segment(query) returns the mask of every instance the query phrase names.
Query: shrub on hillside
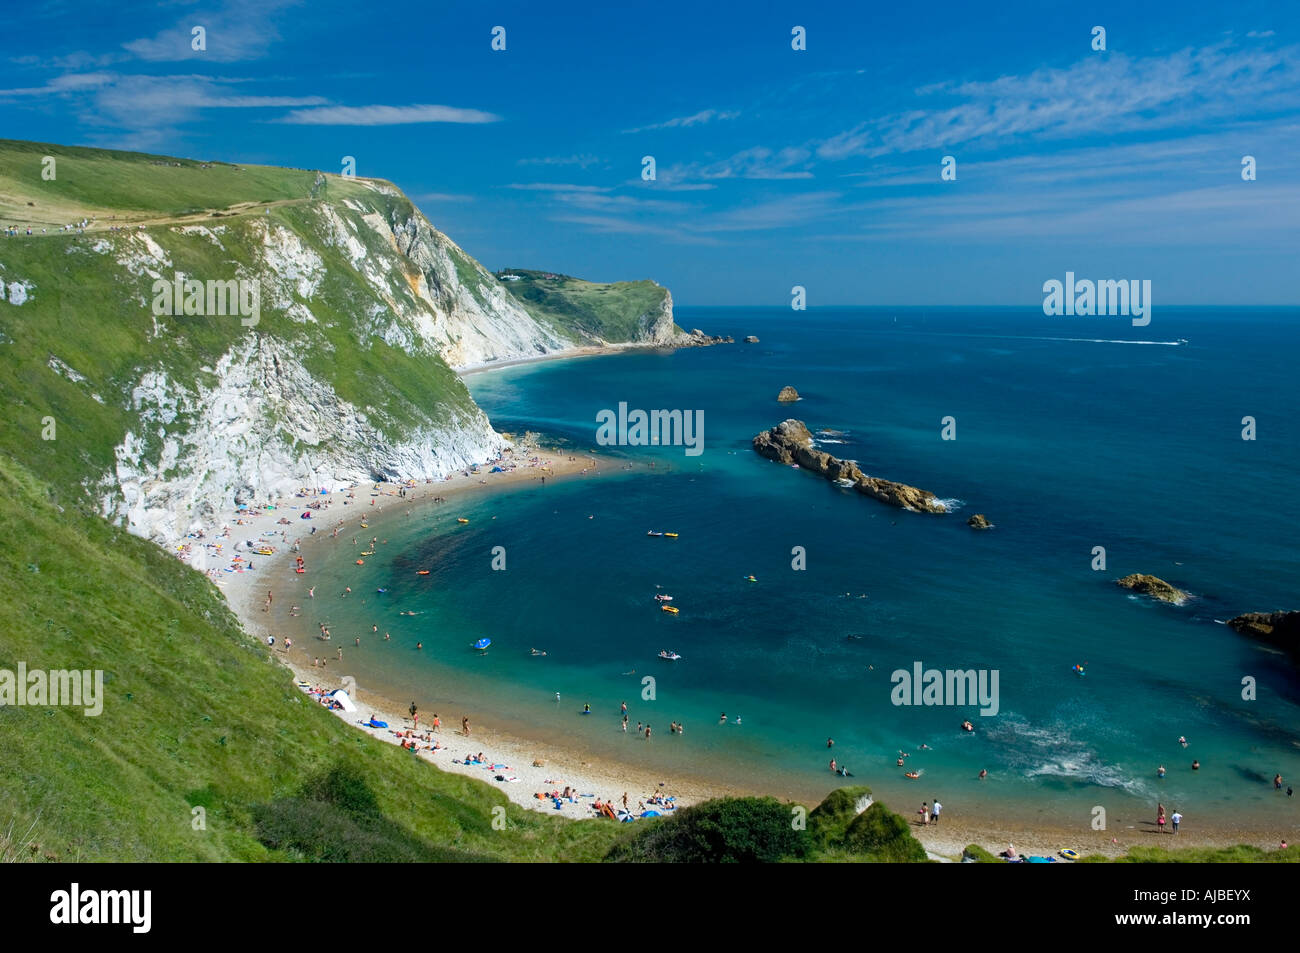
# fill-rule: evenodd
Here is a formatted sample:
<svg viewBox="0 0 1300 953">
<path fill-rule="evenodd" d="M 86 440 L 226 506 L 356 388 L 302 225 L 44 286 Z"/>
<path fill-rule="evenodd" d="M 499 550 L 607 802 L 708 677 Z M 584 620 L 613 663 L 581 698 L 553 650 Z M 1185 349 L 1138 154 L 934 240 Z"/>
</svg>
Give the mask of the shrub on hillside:
<svg viewBox="0 0 1300 953">
<path fill-rule="evenodd" d="M 868 786 L 851 786 L 833 790 L 809 815 L 809 829 L 815 841 L 822 847 L 840 845 L 849 826 L 870 801 L 871 791 Z"/>
<path fill-rule="evenodd" d="M 613 848 L 606 859 L 615 862 L 729 863 L 766 863 L 806 857 L 812 845 L 807 831 L 795 829 L 791 807 L 773 798 L 742 797 L 718 799 L 678 811 L 675 815 L 637 830 L 630 837 Z"/>
<path fill-rule="evenodd" d="M 844 833 L 843 846 L 866 860 L 876 862 L 924 862 L 927 858 L 924 848 L 912 835 L 907 821 L 878 803 L 874 803 L 855 819 Z"/>
</svg>

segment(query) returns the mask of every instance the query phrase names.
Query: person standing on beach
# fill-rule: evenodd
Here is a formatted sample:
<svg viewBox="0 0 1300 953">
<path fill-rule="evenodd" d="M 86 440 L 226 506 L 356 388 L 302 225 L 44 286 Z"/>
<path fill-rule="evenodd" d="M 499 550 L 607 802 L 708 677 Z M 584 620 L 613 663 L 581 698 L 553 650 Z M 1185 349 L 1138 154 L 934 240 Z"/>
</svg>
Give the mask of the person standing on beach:
<svg viewBox="0 0 1300 953">
<path fill-rule="evenodd" d="M 468 716 L 463 716 L 462 721 L 462 731 L 464 735 L 468 737 L 471 732 Z"/>
<path fill-rule="evenodd" d="M 651 738 L 651 727 L 648 723 L 645 727 L 644 737 L 648 742 Z"/>
<path fill-rule="evenodd" d="M 266 602 L 264 608 L 264 612 L 269 612 L 273 601 L 273 596 L 272 591 L 268 590 Z"/>
<path fill-rule="evenodd" d="M 917 812 L 921 815 L 921 822 L 922 826 L 928 826 L 930 817 L 928 802 L 923 802 L 921 809 Z"/>
<path fill-rule="evenodd" d="M 622 730 L 626 733 L 628 729 L 628 717 L 625 713 L 622 717 Z"/>
<path fill-rule="evenodd" d="M 1179 829 L 1179 825 L 1182 819 L 1182 816 L 1176 809 L 1171 816 L 1171 825 L 1173 834 L 1177 834 Z"/>
<path fill-rule="evenodd" d="M 625 701 L 621 703 L 621 713 L 625 718 L 628 712 L 628 708 Z M 1280 775 L 1279 778 L 1280 781 Z"/>
<path fill-rule="evenodd" d="M 410 704 L 408 711 L 413 720 L 415 726 L 418 730 L 418 709 L 416 704 L 413 700 Z"/>
<path fill-rule="evenodd" d="M 936 826 L 937 826 L 942 808 L 941 803 L 936 800 L 933 803 L 931 810 L 931 823 Z"/>
</svg>

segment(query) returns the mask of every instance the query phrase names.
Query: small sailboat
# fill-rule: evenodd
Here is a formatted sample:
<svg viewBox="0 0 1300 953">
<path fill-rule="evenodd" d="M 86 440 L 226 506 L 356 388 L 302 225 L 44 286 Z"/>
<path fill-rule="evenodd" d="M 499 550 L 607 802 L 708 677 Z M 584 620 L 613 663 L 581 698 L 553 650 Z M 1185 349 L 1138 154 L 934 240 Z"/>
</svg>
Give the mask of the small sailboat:
<svg viewBox="0 0 1300 953">
<path fill-rule="evenodd" d="M 679 611 L 679 609 L 675 607 L 665 604 L 661 604 L 661 611 L 673 614 L 677 614 Z"/>
<path fill-rule="evenodd" d="M 648 531 L 646 535 L 650 537 L 660 537 L 664 536 L 664 532 L 652 531 Z"/>
<path fill-rule="evenodd" d="M 485 637 L 474 642 L 472 647 L 480 651 L 486 650 L 492 643 L 490 638 Z"/>
<path fill-rule="evenodd" d="M 665 594 L 657 594 L 653 597 L 658 601 L 663 602 L 669 602 L 673 600 L 673 596 Z"/>
<path fill-rule="evenodd" d="M 680 660 L 682 657 L 677 653 L 666 650 L 662 650 L 657 654 L 660 659 L 672 661 Z"/>
</svg>

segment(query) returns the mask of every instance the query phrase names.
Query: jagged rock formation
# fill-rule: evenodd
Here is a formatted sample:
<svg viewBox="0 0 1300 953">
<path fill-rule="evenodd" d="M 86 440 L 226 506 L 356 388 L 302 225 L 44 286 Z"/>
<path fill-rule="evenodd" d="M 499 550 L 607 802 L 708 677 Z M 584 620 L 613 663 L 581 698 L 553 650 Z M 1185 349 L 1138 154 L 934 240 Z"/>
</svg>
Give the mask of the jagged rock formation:
<svg viewBox="0 0 1300 953">
<path fill-rule="evenodd" d="M 778 402 L 791 402 L 798 401 L 800 397 L 796 389 L 792 386 L 787 385 L 781 389 L 777 396 Z"/>
<path fill-rule="evenodd" d="M 707 346 L 726 343 L 734 343 L 734 337 L 719 335 L 715 336 L 709 335 L 698 329 L 692 329 L 676 343 L 680 346 Z"/>
<path fill-rule="evenodd" d="M 948 512 L 946 506 L 931 492 L 912 486 L 866 475 L 851 461 L 841 460 L 814 447 L 811 433 L 802 421 L 787 419 L 772 429 L 756 435 L 752 441 L 754 450 L 762 456 L 787 465 L 793 463 L 817 473 L 829 479 L 850 481 L 858 491 L 890 505 L 918 512 L 940 514 Z"/>
<path fill-rule="evenodd" d="M 1151 597 L 1164 602 L 1181 605 L 1189 598 L 1189 594 L 1177 588 L 1165 581 L 1152 575 L 1134 573 L 1115 581 L 1116 585 Z"/>
<path fill-rule="evenodd" d="M 993 524 L 982 514 L 973 514 L 967 521 L 968 526 L 977 530 L 986 530 L 992 528 Z"/>
<path fill-rule="evenodd" d="M 1238 632 L 1285 651 L 1300 661 L 1300 611 L 1279 611 L 1270 613 L 1258 612 L 1244 613 L 1228 621 L 1228 625 Z"/>
</svg>

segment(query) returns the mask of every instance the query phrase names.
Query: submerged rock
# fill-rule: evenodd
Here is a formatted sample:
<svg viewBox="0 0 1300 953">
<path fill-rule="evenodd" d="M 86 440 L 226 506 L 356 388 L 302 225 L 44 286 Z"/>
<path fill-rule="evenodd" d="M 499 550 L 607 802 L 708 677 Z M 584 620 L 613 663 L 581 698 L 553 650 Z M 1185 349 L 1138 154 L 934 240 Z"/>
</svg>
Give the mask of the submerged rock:
<svg viewBox="0 0 1300 953">
<path fill-rule="evenodd" d="M 982 514 L 973 514 L 967 521 L 968 526 L 974 529 L 981 530 L 986 530 L 992 528 L 993 524 Z"/>
<path fill-rule="evenodd" d="M 851 461 L 839 459 L 814 447 L 811 433 L 802 421 L 787 419 L 772 429 L 756 435 L 752 442 L 755 452 L 769 459 L 785 464 L 797 464 L 831 480 L 848 480 L 860 492 L 890 505 L 918 512 L 939 514 L 948 512 L 946 508 L 931 492 L 909 485 L 866 475 Z"/>
<path fill-rule="evenodd" d="M 1182 604 L 1189 598 L 1189 594 L 1177 588 L 1165 581 L 1152 575 L 1134 573 L 1115 581 L 1118 586 L 1149 596 L 1158 600 L 1174 604 Z"/>
<path fill-rule="evenodd" d="M 776 399 L 781 402 L 789 402 L 798 401 L 800 397 L 796 389 L 792 386 L 787 385 L 781 389 Z"/>
</svg>

